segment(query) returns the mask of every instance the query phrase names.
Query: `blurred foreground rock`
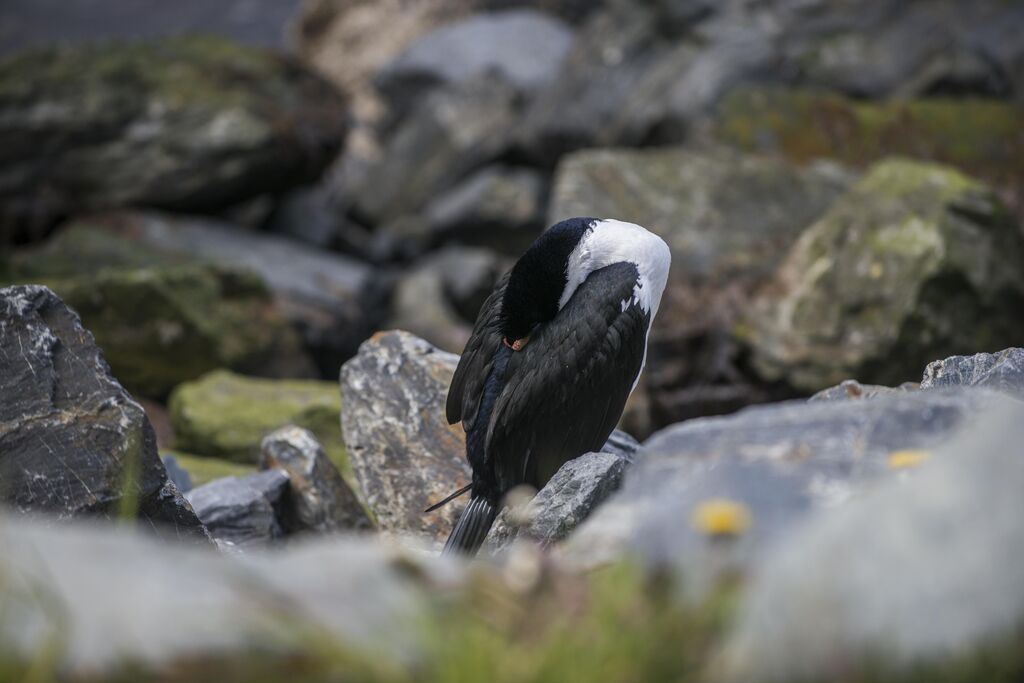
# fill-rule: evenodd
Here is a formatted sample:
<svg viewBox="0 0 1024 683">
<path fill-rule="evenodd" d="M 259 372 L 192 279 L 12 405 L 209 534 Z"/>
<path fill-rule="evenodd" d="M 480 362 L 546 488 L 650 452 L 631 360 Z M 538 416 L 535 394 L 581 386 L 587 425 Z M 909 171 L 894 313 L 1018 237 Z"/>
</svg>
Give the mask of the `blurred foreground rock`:
<svg viewBox="0 0 1024 683">
<path fill-rule="evenodd" d="M 260 463 L 262 470 L 281 470 L 288 475 L 288 488 L 281 505 L 281 522 L 287 533 L 304 532 L 329 533 L 333 532 L 370 529 L 372 525 L 356 495 L 342 477 L 337 468 L 326 456 L 323 449 L 311 431 L 290 425 L 274 431 L 262 439 Z"/>
<path fill-rule="evenodd" d="M 0 163 L 7 169 L 0 183 L 0 234 L 41 230 L 71 211 L 93 210 L 132 205 L 191 211 L 213 211 L 263 193 L 279 191 L 316 177 L 338 151 L 347 131 L 347 103 L 331 85 L 298 64 L 265 51 L 244 47 L 221 39 L 194 36 L 162 39 L 147 43 L 113 43 L 26 53 L 0 62 Z"/>
<path fill-rule="evenodd" d="M 241 477 L 225 477 L 192 489 L 185 496 L 220 548 L 227 550 L 245 550 L 267 545 L 283 537 L 284 532 L 278 520 L 283 497 L 289 484 L 289 476 L 280 470 L 273 469 Z"/>
<path fill-rule="evenodd" d="M 157 453 L 154 432 L 143 410 L 113 377 L 93 339 L 74 312 L 44 286 L 23 286 L 0 289 L 0 500 L 18 512 L 52 513 L 65 518 L 85 515 L 116 516 L 123 505 L 128 514 L 135 514 L 160 534 L 170 537 L 206 538 L 205 531 L 191 508 L 171 482 Z"/>
<path fill-rule="evenodd" d="M 1004 404 L 987 408 L 961 434 L 940 444 L 910 480 L 894 476 L 837 510 L 827 510 L 785 539 L 751 587 L 726 650 L 725 678 L 734 681 L 834 680 L 883 671 L 896 672 L 925 661 L 943 663 L 992 642 L 1000 643 L 1018 633 L 1024 611 L 1024 526 L 1020 513 L 1020 492 L 1024 486 L 1024 460 L 1019 449 L 1024 437 L 1024 405 L 1007 399 Z"/>
<path fill-rule="evenodd" d="M 757 370 L 768 380 L 783 379 L 804 391 L 816 391 L 850 376 L 873 383 L 895 384 L 908 379 L 908 368 L 921 367 L 934 358 L 977 349 L 1005 347 L 1024 338 L 1024 235 L 987 187 L 945 166 L 895 159 L 880 163 L 799 238 L 772 282 L 762 290 L 742 335 L 752 349 Z"/>
<path fill-rule="evenodd" d="M 222 370 L 210 373 L 193 382 L 180 385 L 170 397 L 169 407 L 177 438 L 176 446 L 188 452 L 248 463 L 259 463 L 261 441 L 273 430 L 291 424 L 308 429 L 315 434 L 336 466 L 346 470 L 345 450 L 338 425 L 341 405 L 335 383 L 303 380 L 267 380 L 243 376 Z"/>
<path fill-rule="evenodd" d="M 980 386 L 1000 391 L 1024 399 L 1024 348 L 1010 348 L 996 353 L 982 353 L 969 356 L 955 356 L 930 363 L 925 370 L 921 385 L 921 389 L 955 386 Z"/>
<path fill-rule="evenodd" d="M 857 496 L 876 481 L 896 477 L 928 458 L 927 450 L 945 443 L 954 432 L 1012 399 L 984 389 L 950 389 L 887 395 L 860 401 L 790 402 L 748 408 L 732 416 L 688 420 L 660 431 L 644 442 L 643 457 L 627 474 L 624 484 L 568 541 L 564 551 L 571 560 L 590 566 L 625 556 L 636 556 L 651 566 L 673 566 L 687 576 L 687 588 L 703 590 L 719 571 L 756 571 L 780 541 L 796 531 L 800 523 Z"/>
</svg>

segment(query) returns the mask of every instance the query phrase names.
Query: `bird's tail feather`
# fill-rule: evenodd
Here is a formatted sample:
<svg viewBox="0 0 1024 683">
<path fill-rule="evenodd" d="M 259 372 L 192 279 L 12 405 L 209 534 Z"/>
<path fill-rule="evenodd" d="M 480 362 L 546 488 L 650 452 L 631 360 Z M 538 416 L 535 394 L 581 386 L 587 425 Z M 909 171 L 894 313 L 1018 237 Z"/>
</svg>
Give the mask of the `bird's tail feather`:
<svg viewBox="0 0 1024 683">
<path fill-rule="evenodd" d="M 472 499 L 459 518 L 444 547 L 443 551 L 444 555 L 459 553 L 471 556 L 475 555 L 484 541 L 498 513 L 498 507 L 481 496 Z"/>
</svg>

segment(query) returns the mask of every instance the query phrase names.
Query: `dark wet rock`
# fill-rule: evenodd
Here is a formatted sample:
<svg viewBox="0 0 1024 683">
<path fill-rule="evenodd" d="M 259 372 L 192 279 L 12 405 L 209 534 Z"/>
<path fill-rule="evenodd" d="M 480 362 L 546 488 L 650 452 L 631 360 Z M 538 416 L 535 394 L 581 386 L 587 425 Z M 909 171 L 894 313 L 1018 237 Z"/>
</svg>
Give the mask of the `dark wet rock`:
<svg viewBox="0 0 1024 683">
<path fill-rule="evenodd" d="M 875 397 L 915 390 L 919 388 L 917 383 L 907 382 L 897 387 L 891 387 L 879 385 L 862 384 L 856 380 L 848 379 L 835 386 L 824 389 L 811 396 L 808 401 L 812 402 L 825 401 L 858 400 L 870 399 Z"/>
<path fill-rule="evenodd" d="M 266 227 L 269 232 L 288 237 L 309 245 L 325 249 L 332 249 L 339 241 L 344 219 L 339 210 L 332 206 L 327 192 L 321 187 L 308 187 L 295 190 L 284 196 L 274 208 L 267 221 Z"/>
<path fill-rule="evenodd" d="M 247 270 L 261 276 L 284 316 L 293 324 L 322 371 L 334 373 L 341 361 L 353 354 L 358 344 L 379 322 L 381 303 L 386 299 L 387 287 L 370 266 L 350 258 L 312 248 L 287 239 L 240 230 L 234 226 L 204 219 L 180 218 L 153 212 L 121 212 L 74 221 L 42 248 L 27 251 L 14 261 L 15 273 L 22 277 L 91 273 L 100 268 L 137 268 L 151 265 L 198 261 Z"/>
<path fill-rule="evenodd" d="M 405 332 L 394 331 L 377 333 L 362 345 L 358 354 L 342 367 L 340 381 L 344 407 L 341 420 L 350 460 L 361 494 L 382 531 L 412 532 L 443 541 L 455 522 L 458 505 L 448 505 L 427 516 L 422 510 L 470 482 L 470 469 L 465 457 L 464 433 L 460 425 L 448 426 L 444 411 L 446 392 L 459 357 L 438 350 L 425 341 Z"/>
<path fill-rule="evenodd" d="M 216 265 L 168 265 L 134 269 L 104 269 L 93 262 L 94 269 L 88 271 L 89 255 L 75 249 L 77 240 L 68 240 L 61 249 L 76 273 L 67 275 L 61 272 L 59 259 L 51 259 L 47 249 L 24 261 L 32 267 L 15 271 L 12 280 L 24 282 L 41 281 L 54 289 L 79 315 L 93 333 L 111 367 L 129 389 L 142 395 L 161 399 L 178 384 L 220 367 L 275 374 L 312 373 L 311 361 L 303 353 L 299 339 L 278 310 L 263 282 L 250 272 Z"/>
<path fill-rule="evenodd" d="M 398 117 L 429 91 L 439 86 L 458 85 L 479 77 L 499 78 L 509 83 L 519 92 L 527 94 L 550 81 L 558 71 L 573 42 L 573 30 L 555 17 L 533 9 L 513 9 L 508 11 L 479 13 L 442 26 L 418 38 L 396 59 L 381 70 L 374 80 Z"/>
<path fill-rule="evenodd" d="M 455 243 L 488 247 L 518 257 L 543 230 L 546 187 L 545 177 L 538 172 L 524 168 L 491 166 L 471 176 L 429 204 L 424 213 L 424 222 L 429 231 L 429 240 L 433 247 L 440 243 Z"/>
<path fill-rule="evenodd" d="M 818 219 L 848 186 L 852 178 L 840 168 L 822 163 L 801 168 L 781 160 L 742 155 L 721 147 L 702 150 L 669 148 L 646 150 L 591 150 L 566 156 L 557 169 L 549 215 L 550 223 L 572 216 L 627 217 L 662 236 L 673 251 L 673 269 L 652 334 L 644 383 L 636 396 L 650 398 L 646 419 L 636 419 L 635 425 L 662 424 L 700 415 L 728 412 L 748 404 L 788 396 L 744 369 L 741 349 L 731 337 L 754 291 L 767 280 L 805 227 Z"/>
<path fill-rule="evenodd" d="M 6 505 L 20 512 L 52 513 L 64 518 L 86 515 L 115 516 L 124 501 L 128 471 L 136 476 L 130 490 L 137 501 L 138 516 L 164 536 L 205 539 L 205 531 L 188 504 L 181 499 L 157 454 L 154 432 L 142 409 L 111 374 L 102 354 L 76 314 L 48 289 L 41 286 L 19 286 L 0 289 L 0 437 L 0 497 Z"/>
<path fill-rule="evenodd" d="M 955 356 L 929 363 L 925 370 L 921 385 L 921 389 L 928 389 L 953 386 L 981 386 L 1024 398 L 1024 348 L 1009 348 L 997 353 L 983 353 L 967 356 Z"/>
<path fill-rule="evenodd" d="M 33 52 L 0 63 L 0 162 L 6 170 L 0 183 L 0 226 L 7 230 L 45 228 L 55 218 L 74 212 L 132 205 L 191 211 L 217 210 L 262 193 L 280 191 L 316 177 L 338 151 L 347 131 L 347 105 L 330 84 L 299 65 L 270 52 L 240 46 L 218 38 L 193 36 L 162 39 L 148 43 L 117 43 Z"/>
<path fill-rule="evenodd" d="M 1004 396 L 981 388 L 892 394 L 865 401 L 796 401 L 748 408 L 732 416 L 690 420 L 659 431 L 644 443 L 642 458 L 628 470 L 623 486 L 570 537 L 564 550 L 571 559 L 589 566 L 617 558 L 634 556 L 650 565 L 677 567 L 687 575 L 687 587 L 701 591 L 718 571 L 756 570 L 776 546 L 800 524 L 846 502 L 877 481 L 899 476 L 928 458 L 928 450 L 947 442 L 951 434 L 993 408 Z"/>
<path fill-rule="evenodd" d="M 544 546 L 563 540 L 618 488 L 630 459 L 619 454 L 601 452 L 585 454 L 564 464 L 553 477 L 529 502 L 517 507 L 506 507 L 499 515 L 488 536 L 485 547 L 495 552 L 502 550 L 517 538 L 527 538 Z"/>
<path fill-rule="evenodd" d="M 168 478 L 180 492 L 185 493 L 193 488 L 192 480 L 189 472 L 180 465 L 174 455 L 163 455 L 161 459 L 167 472 Z"/>
<path fill-rule="evenodd" d="M 223 458 L 242 463 L 258 463 L 260 459 L 260 445 L 265 436 L 284 425 L 296 425 L 311 431 L 324 446 L 330 460 L 343 470 L 348 468 L 338 423 L 341 406 L 336 386 L 333 382 L 304 380 L 270 380 L 239 375 L 219 369 L 176 388 L 169 400 L 170 415 L 177 435 L 177 447 L 194 454 Z"/>
<path fill-rule="evenodd" d="M 453 88 L 435 91 L 419 102 L 389 137 L 387 145 L 350 187 L 338 188 L 340 193 L 351 198 L 355 215 L 367 224 L 378 225 L 407 214 L 414 214 L 442 192 L 449 189 L 470 172 L 494 160 L 508 148 L 514 114 L 514 89 L 500 80 L 479 78 Z"/>
<path fill-rule="evenodd" d="M 229 477 L 216 480 L 193 489 L 186 494 L 187 499 L 214 539 L 222 549 L 245 549 L 267 545 L 283 537 L 284 533 L 278 519 L 278 510 L 288 485 L 289 479 L 287 474 L 281 470 L 273 469 L 242 477 Z"/>
<path fill-rule="evenodd" d="M 468 339 L 479 308 L 492 290 L 502 271 L 502 262 L 494 253 L 486 250 L 462 247 L 449 247 L 425 258 L 399 280 L 395 288 L 388 327 L 406 330 L 447 351 L 460 352 Z"/>
<path fill-rule="evenodd" d="M 628 463 L 632 463 L 635 460 L 641 449 L 640 443 L 632 436 L 628 433 L 619 429 L 615 429 L 609 437 L 602 449 L 602 453 L 614 455 L 624 460 Z"/>
<path fill-rule="evenodd" d="M 1024 271 L 1024 236 L 988 187 L 945 166 L 891 159 L 878 164 L 801 237 L 753 306 L 741 336 L 752 349 L 756 369 L 766 380 L 783 379 L 804 391 L 816 391 L 852 376 L 874 383 L 891 385 L 909 379 L 930 360 L 959 352 L 1010 345 L 1024 336 Z"/>
<path fill-rule="evenodd" d="M 288 533 L 308 531 L 322 533 L 369 529 L 372 524 L 355 494 L 342 477 L 337 468 L 325 454 L 323 449 L 312 432 L 292 425 L 281 428 L 264 437 L 261 444 L 260 468 L 266 470 L 278 469 L 286 473 L 289 480 L 287 493 L 281 504 L 281 524 Z"/>
<path fill-rule="evenodd" d="M 826 510 L 804 527 L 794 528 L 748 588 L 748 595 L 725 649 L 723 681 L 781 681 L 829 679 L 842 669 L 844 676 L 870 677 L 867 667 L 906 672 L 925 660 L 937 666 L 994 643 L 1014 643 L 1024 609 L 1024 524 L 1019 513 L 1024 474 L 1019 444 L 1024 440 L 1024 410 L 1020 403 L 1004 397 L 1004 403 L 967 422 L 964 431 L 936 446 L 931 458 L 906 477 L 891 477 L 836 510 Z"/>
</svg>

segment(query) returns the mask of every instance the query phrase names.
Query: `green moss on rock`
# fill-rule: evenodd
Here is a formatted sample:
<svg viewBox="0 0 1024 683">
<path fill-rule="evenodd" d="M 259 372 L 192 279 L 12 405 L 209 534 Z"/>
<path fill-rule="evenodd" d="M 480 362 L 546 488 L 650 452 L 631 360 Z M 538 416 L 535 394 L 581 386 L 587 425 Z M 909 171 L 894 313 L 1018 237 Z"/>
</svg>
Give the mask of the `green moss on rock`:
<svg viewBox="0 0 1024 683">
<path fill-rule="evenodd" d="M 770 287 L 765 288 L 743 327 L 742 339 L 753 348 L 756 368 L 766 379 L 785 379 L 800 390 L 816 391 L 852 376 L 869 383 L 892 384 L 916 378 L 926 363 L 935 358 L 1012 346 L 1024 337 L 1024 237 L 989 188 L 949 167 L 893 158 L 877 164 L 816 223 L 807 229 L 790 251 Z"/>
<path fill-rule="evenodd" d="M 252 465 L 241 464 L 218 458 L 206 456 L 198 456 L 173 450 L 160 453 L 162 456 L 167 455 L 173 456 L 179 465 L 190 475 L 193 487 L 197 487 L 213 480 L 231 476 L 243 476 L 257 472 L 257 468 Z"/>
<path fill-rule="evenodd" d="M 336 383 L 306 380 L 270 380 L 243 376 L 224 370 L 218 370 L 180 386 L 170 395 L 169 408 L 176 435 L 176 445 L 189 452 L 202 456 L 212 456 L 242 463 L 258 463 L 260 442 L 267 433 L 288 424 L 297 425 L 313 431 L 329 457 L 348 479 L 350 471 L 340 429 L 341 394 Z"/>
</svg>

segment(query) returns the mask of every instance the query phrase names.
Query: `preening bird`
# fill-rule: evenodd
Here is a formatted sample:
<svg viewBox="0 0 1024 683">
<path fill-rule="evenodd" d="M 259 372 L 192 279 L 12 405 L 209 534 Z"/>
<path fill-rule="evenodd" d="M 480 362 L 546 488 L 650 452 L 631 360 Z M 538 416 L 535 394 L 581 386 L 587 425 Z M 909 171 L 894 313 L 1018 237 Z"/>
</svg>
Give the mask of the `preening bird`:
<svg viewBox="0 0 1024 683">
<path fill-rule="evenodd" d="M 670 251 L 662 239 L 637 225 L 616 220 L 576 218 L 558 223 L 542 234 L 499 282 L 483 306 L 451 382 L 445 409 L 450 424 L 461 421 L 466 433 L 466 453 L 473 472 L 471 484 L 429 509 L 435 509 L 468 490 L 472 496 L 445 544 L 444 552 L 475 554 L 483 542 L 508 491 L 522 483 L 540 489 L 566 461 L 602 447 L 616 425 L 645 363 L 648 334 L 664 289 L 670 265 Z"/>
</svg>

